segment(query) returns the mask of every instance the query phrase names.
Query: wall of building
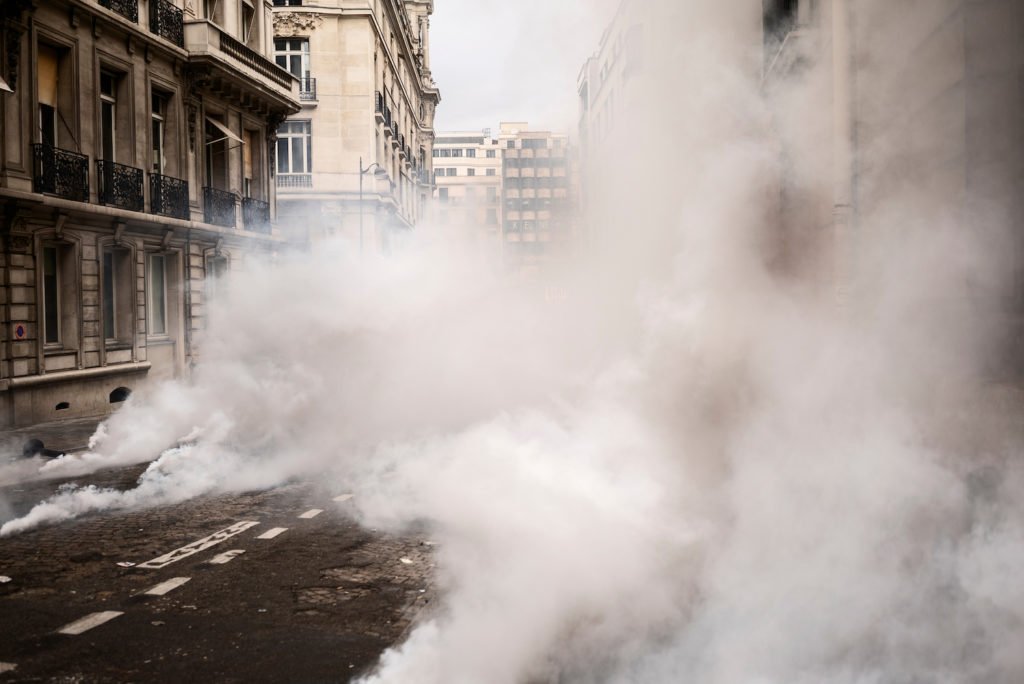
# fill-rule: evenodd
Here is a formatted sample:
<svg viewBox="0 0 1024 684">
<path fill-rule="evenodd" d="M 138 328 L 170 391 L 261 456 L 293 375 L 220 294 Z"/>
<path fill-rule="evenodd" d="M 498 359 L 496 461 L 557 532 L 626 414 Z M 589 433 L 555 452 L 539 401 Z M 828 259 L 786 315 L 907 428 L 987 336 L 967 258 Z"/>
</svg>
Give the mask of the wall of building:
<svg viewBox="0 0 1024 684">
<path fill-rule="evenodd" d="M 241 2 L 221 1 L 216 17 L 195 16 L 201 8 L 163 5 L 169 19 L 157 26 L 150 21 L 148 3 L 126 0 L 105 8 L 96 3 L 5 3 L 1 10 L 3 51 L 11 57 L 2 76 L 14 92 L 0 93 L 0 365 L 0 427 L 21 426 L 54 419 L 105 414 L 125 399 L 125 390 L 138 391 L 154 381 L 187 376 L 200 353 L 195 341 L 204 326 L 205 298 L 218 276 L 258 255 L 269 255 L 284 243 L 273 231 L 274 195 L 270 162 L 277 123 L 297 108 L 297 85 L 260 51 L 269 47 L 269 5 L 261 5 L 262 13 L 244 14 Z M 57 95 L 48 95 L 47 53 L 57 50 Z M 56 100 L 53 140 L 43 132 L 51 96 Z"/>
</svg>

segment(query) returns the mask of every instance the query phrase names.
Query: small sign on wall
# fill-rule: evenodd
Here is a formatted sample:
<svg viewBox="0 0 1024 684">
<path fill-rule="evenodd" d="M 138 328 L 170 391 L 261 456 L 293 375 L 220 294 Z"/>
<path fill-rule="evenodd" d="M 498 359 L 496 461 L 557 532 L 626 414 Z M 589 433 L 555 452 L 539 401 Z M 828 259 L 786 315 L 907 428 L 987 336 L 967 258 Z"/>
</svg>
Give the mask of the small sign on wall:
<svg viewBox="0 0 1024 684">
<path fill-rule="evenodd" d="M 23 323 L 12 323 L 13 329 L 13 333 L 12 337 L 16 340 L 23 340 L 27 339 L 28 335 L 28 329 L 27 324 Z"/>
</svg>

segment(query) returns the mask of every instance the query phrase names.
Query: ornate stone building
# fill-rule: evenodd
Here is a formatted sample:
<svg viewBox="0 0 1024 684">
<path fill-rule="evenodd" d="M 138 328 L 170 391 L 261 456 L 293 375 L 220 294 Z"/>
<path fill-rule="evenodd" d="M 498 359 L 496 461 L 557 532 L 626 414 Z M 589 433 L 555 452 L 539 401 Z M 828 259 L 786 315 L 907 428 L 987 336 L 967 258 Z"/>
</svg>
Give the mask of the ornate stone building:
<svg viewBox="0 0 1024 684">
<path fill-rule="evenodd" d="M 276 190 L 272 165 L 278 124 L 299 108 L 299 82 L 273 62 L 270 4 L 256 0 L 55 0 L 44 3 L 9 0 L 0 5 L 3 64 L 0 91 L 0 427 L 20 426 L 53 419 L 104 414 L 149 380 L 186 376 L 197 353 L 194 339 L 203 326 L 204 300 L 216 278 L 255 254 L 270 254 L 284 242 L 274 228 Z"/>
<path fill-rule="evenodd" d="M 441 96 L 431 76 L 429 53 L 429 18 L 433 11 L 433 0 L 322 0 L 314 5 L 298 0 L 275 0 L 274 31 L 277 63 L 300 79 L 302 109 L 280 127 L 276 170 L 281 223 L 292 240 L 303 245 L 327 234 L 343 234 L 368 249 L 384 249 L 422 218 L 432 191 L 433 120 Z"/>
</svg>

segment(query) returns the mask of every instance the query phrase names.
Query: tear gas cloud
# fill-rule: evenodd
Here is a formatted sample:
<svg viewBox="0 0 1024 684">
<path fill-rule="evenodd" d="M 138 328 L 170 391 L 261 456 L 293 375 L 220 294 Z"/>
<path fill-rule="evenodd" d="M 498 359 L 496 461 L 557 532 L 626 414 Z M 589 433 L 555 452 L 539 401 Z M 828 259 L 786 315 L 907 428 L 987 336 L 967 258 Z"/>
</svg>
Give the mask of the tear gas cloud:
<svg viewBox="0 0 1024 684">
<path fill-rule="evenodd" d="M 393 530 L 426 520 L 437 542 L 437 578 L 444 598 L 364 681 L 445 683 L 582 682 L 1016 682 L 1024 678 L 1024 591 L 1016 578 L 1024 561 L 1020 399 L 994 372 L 1009 232 L 990 202 L 966 202 L 939 181 L 945 166 L 930 121 L 885 115 L 897 37 L 935 5 L 862 2 L 854 14 L 860 104 L 866 135 L 858 153 L 856 262 L 848 271 L 820 214 L 833 211 L 832 64 L 809 51 L 790 77 L 760 82 L 760 3 L 667 2 L 650 7 L 676 35 L 637 77 L 661 105 L 632 109 L 603 146 L 617 162 L 589 169 L 596 209 L 584 247 L 546 274 L 565 296 L 544 298 L 552 283 L 498 274 L 431 225 L 399 254 L 379 259 L 336 242 L 235 273 L 213 312 L 194 379 L 140 391 L 104 425 L 89 455 L 48 463 L 50 472 L 75 472 L 159 457 L 130 492 L 68 490 L 1 528 L 2 535 L 95 510 L 155 505 L 212 492 L 266 487 L 314 473 L 334 491 L 351 489 L 366 524 Z"/>
</svg>

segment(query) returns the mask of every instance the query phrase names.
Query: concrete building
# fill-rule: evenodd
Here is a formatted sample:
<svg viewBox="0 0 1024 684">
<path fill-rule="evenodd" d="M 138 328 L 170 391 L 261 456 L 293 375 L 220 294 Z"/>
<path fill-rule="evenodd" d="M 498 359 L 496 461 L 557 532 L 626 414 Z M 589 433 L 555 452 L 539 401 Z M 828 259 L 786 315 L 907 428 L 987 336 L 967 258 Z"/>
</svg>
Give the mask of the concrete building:
<svg viewBox="0 0 1024 684">
<path fill-rule="evenodd" d="M 502 241 L 502 202 L 503 156 L 497 139 L 491 137 L 491 130 L 439 133 L 433 150 L 437 208 L 436 218 L 439 228 L 464 240 L 475 242 L 482 254 L 493 260 L 500 260 Z"/>
<path fill-rule="evenodd" d="M 578 194 L 568 136 L 547 131 L 530 131 L 527 122 L 501 122 L 498 140 L 502 155 L 502 217 L 503 259 L 506 267 L 527 272 L 534 271 L 551 257 L 570 248 L 578 232 Z"/>
<path fill-rule="evenodd" d="M 765 0 L 763 8 L 764 46 L 764 88 L 774 105 L 785 112 L 796 106 L 805 114 L 797 131 L 780 126 L 779 132 L 790 175 L 780 183 L 780 220 L 783 267 L 803 277 L 821 278 L 830 284 L 840 305 L 856 308 L 859 288 L 871 285 L 864 280 L 865 260 L 873 245 L 887 237 L 878 232 L 912 229 L 911 222 L 950 223 L 980 238 L 979 245 L 995 246 L 987 272 L 972 274 L 971 296 L 1003 302 L 998 322 L 985 322 L 1001 333 L 990 355 L 993 365 L 1024 373 L 1024 94 L 1024 44 L 1019 37 L 1024 21 L 1024 0 L 937 0 L 905 8 L 878 0 Z M 807 159 L 820 158 L 822 150 L 830 151 L 830 165 L 808 165 Z M 892 221 L 900 202 L 914 211 L 902 221 Z M 819 254 L 833 253 L 825 272 L 815 272 Z"/>
<path fill-rule="evenodd" d="M 211 0 L 199 3 L 164 0 L 55 0 L 44 3 L 10 0 L 0 5 L 0 52 L 6 56 L 0 86 L 0 413 L 0 427 L 20 426 L 60 418 L 102 415 L 149 380 L 187 376 L 196 352 L 193 339 L 203 325 L 203 298 L 216 277 L 242 264 L 248 255 L 274 252 L 284 241 L 274 232 L 275 192 L 272 164 L 277 126 L 298 108 L 298 81 L 273 62 L 270 6 L 257 0 Z"/>
<path fill-rule="evenodd" d="M 430 72 L 429 18 L 433 11 L 433 0 L 323 0 L 314 4 L 297 0 L 275 0 L 274 31 L 277 63 L 302 80 L 302 110 L 283 124 L 279 132 L 277 163 L 278 198 L 282 222 L 293 241 L 304 245 L 324 235 L 343 234 L 369 248 L 386 250 L 393 239 L 414 226 L 423 215 L 432 192 L 433 120 L 441 96 Z"/>
</svg>

